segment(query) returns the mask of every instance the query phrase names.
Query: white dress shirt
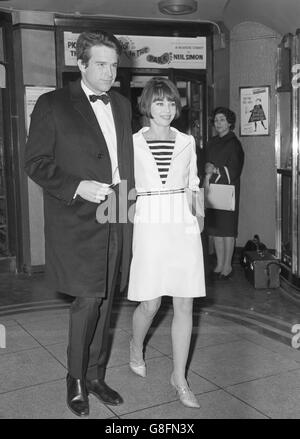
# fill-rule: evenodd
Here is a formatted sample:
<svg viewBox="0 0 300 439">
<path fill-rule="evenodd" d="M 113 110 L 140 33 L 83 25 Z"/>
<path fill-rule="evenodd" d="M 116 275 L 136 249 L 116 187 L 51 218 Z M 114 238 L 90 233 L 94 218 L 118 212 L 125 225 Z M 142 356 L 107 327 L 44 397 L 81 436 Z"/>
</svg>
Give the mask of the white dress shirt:
<svg viewBox="0 0 300 439">
<path fill-rule="evenodd" d="M 115 184 L 121 183 L 118 166 L 117 147 L 117 142 L 115 125 L 112 112 L 111 103 L 105 104 L 100 100 L 96 100 L 94 103 L 89 100 L 89 95 L 96 94 L 86 86 L 82 80 L 81 82 L 81 86 L 89 101 L 92 107 L 95 114 L 100 127 L 104 136 L 108 149 L 110 157 L 112 170 L 112 183 Z"/>
</svg>

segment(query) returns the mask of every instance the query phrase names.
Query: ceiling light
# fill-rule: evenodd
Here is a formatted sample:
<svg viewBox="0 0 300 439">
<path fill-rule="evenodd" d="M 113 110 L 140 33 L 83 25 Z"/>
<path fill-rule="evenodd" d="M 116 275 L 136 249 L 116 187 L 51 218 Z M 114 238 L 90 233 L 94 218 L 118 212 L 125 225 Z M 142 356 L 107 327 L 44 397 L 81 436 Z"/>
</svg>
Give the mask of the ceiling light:
<svg viewBox="0 0 300 439">
<path fill-rule="evenodd" d="M 158 4 L 160 12 L 171 15 L 180 15 L 189 14 L 195 12 L 197 9 L 197 2 L 194 0 L 161 0 Z"/>
</svg>

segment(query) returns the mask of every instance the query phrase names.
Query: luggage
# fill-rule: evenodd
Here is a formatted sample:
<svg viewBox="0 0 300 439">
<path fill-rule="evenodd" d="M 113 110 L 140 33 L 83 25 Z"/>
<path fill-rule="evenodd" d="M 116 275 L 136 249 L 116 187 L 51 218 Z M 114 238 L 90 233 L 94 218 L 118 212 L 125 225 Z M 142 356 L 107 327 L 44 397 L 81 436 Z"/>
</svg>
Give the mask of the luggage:
<svg viewBox="0 0 300 439">
<path fill-rule="evenodd" d="M 245 252 L 250 251 L 265 252 L 268 250 L 267 249 L 266 245 L 261 242 L 260 239 L 259 235 L 255 234 L 252 240 L 248 240 L 246 244 L 243 248 L 241 252 L 240 261 L 241 265 L 244 266 L 244 260 Z"/>
<path fill-rule="evenodd" d="M 246 251 L 244 254 L 244 258 L 243 263 L 246 277 L 253 286 L 258 289 L 263 288 L 276 288 L 280 286 L 280 264 L 278 260 L 275 256 L 268 252 Z"/>
</svg>

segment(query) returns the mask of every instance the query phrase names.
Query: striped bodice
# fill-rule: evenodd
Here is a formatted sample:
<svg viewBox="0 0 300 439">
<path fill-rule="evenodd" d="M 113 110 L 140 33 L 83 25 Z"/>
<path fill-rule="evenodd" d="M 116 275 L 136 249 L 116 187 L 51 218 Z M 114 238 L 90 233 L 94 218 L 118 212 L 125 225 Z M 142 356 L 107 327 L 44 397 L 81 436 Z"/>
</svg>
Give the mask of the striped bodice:
<svg viewBox="0 0 300 439">
<path fill-rule="evenodd" d="M 153 155 L 156 162 L 161 180 L 163 184 L 165 184 L 168 174 L 171 162 L 173 152 L 175 143 L 175 140 L 147 140 L 147 143 Z"/>
</svg>

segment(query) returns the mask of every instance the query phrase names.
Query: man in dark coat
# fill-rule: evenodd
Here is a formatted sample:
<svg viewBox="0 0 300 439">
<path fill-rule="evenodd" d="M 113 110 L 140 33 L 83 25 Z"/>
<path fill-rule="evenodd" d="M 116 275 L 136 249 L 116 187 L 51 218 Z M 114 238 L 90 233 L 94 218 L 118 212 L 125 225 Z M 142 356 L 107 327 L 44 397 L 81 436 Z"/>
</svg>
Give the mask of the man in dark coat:
<svg viewBox="0 0 300 439">
<path fill-rule="evenodd" d="M 92 393 L 106 404 L 116 405 L 123 402 L 122 397 L 104 382 L 108 353 L 108 335 L 113 295 L 118 274 L 121 269 L 121 290 L 126 286 L 131 254 L 132 222 L 120 218 L 119 211 L 111 216 L 111 222 L 103 221 L 95 211 L 110 200 L 116 201 L 115 206 L 127 203 L 128 192 L 134 187 L 132 134 L 131 129 L 131 106 L 127 99 L 110 89 L 116 78 L 118 59 L 122 48 L 114 36 L 104 32 L 91 33 L 83 32 L 77 40 L 77 61 L 82 79 L 65 87 L 43 95 L 38 99 L 32 115 L 25 157 L 27 174 L 44 189 L 46 273 L 50 286 L 54 289 L 75 297 L 70 308 L 70 322 L 68 352 L 67 403 L 72 412 L 79 416 L 89 415 L 88 393 Z"/>
</svg>

